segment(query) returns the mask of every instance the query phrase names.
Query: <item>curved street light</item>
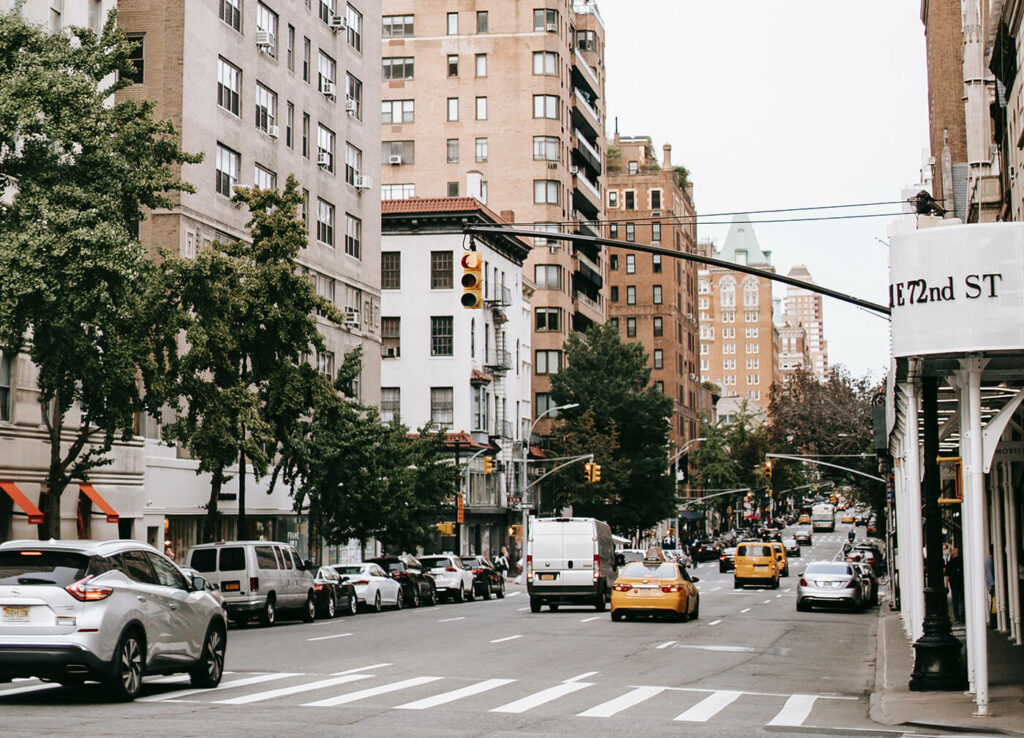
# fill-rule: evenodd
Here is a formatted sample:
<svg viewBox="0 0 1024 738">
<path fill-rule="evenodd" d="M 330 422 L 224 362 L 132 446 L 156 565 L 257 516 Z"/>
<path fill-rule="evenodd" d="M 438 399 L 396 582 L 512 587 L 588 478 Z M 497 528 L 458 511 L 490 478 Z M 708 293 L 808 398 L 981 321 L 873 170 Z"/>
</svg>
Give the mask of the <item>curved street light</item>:
<svg viewBox="0 0 1024 738">
<path fill-rule="evenodd" d="M 523 443 L 522 458 L 522 469 L 520 481 L 520 501 L 522 512 L 522 539 L 521 554 L 523 558 L 523 563 L 525 568 L 526 544 L 528 535 L 528 526 L 529 510 L 526 504 L 528 458 L 530 443 L 534 429 L 537 423 L 546 416 L 557 411 L 578 407 L 580 403 L 570 403 L 549 408 L 535 418 L 532 423 Z M 538 487 L 536 492 L 537 502 L 537 511 L 539 515 L 540 488 Z"/>
</svg>

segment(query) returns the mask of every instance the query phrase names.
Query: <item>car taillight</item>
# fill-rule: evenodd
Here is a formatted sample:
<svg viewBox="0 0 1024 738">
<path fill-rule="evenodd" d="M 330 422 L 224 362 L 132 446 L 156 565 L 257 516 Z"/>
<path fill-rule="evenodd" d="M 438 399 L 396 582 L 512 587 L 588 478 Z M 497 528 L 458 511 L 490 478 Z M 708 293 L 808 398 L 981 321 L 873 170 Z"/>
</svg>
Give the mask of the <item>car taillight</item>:
<svg viewBox="0 0 1024 738">
<path fill-rule="evenodd" d="M 664 586 L 659 587 L 662 591 L 667 593 L 678 592 L 682 589 L 680 585 L 668 585 Z"/>
<path fill-rule="evenodd" d="M 65 588 L 67 592 L 80 601 L 97 601 L 105 599 L 113 593 L 114 589 L 111 587 L 106 587 L 101 585 L 89 584 L 89 582 L 92 577 L 91 575 L 69 585 Z"/>
<path fill-rule="evenodd" d="M 600 574 L 600 554 L 595 554 L 593 558 L 593 577 L 594 581 L 598 581 Z"/>
<path fill-rule="evenodd" d="M 808 585 L 807 581 L 802 576 L 799 581 L 799 585 L 803 587 L 807 587 Z"/>
<path fill-rule="evenodd" d="M 453 572 L 457 571 L 455 567 L 446 567 L 444 570 L 444 571 L 449 572 Z"/>
<path fill-rule="evenodd" d="M 473 568 L 472 573 L 477 574 L 483 574 L 485 570 L 481 569 L 474 569 Z"/>
<path fill-rule="evenodd" d="M 324 585 L 315 583 L 314 586 L 314 590 L 315 592 L 319 592 L 323 590 Z"/>
<path fill-rule="evenodd" d="M 526 560 L 526 577 L 527 581 L 532 580 L 533 576 L 532 555 L 528 553 Z"/>
<path fill-rule="evenodd" d="M 631 587 L 626 584 L 616 584 L 613 586 L 613 590 L 623 592 L 629 591 Z"/>
<path fill-rule="evenodd" d="M 369 584 L 369 580 L 365 579 L 360 579 L 362 580 L 359 580 L 348 582 L 354 586 L 360 586 Z"/>
<path fill-rule="evenodd" d="M 393 572 L 393 577 L 397 579 L 405 578 L 408 576 L 407 572 Z"/>
<path fill-rule="evenodd" d="M 258 591 L 259 585 L 259 581 L 258 577 L 251 577 L 249 581 L 249 587 L 251 592 L 255 592 Z"/>
</svg>

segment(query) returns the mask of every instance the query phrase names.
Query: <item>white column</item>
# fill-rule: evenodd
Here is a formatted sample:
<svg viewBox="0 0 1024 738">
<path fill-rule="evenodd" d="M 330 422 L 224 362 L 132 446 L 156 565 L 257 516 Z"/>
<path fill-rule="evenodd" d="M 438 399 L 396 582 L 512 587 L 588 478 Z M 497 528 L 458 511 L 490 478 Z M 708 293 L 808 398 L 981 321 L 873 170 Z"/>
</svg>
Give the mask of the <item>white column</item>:
<svg viewBox="0 0 1024 738">
<path fill-rule="evenodd" d="M 900 542 L 902 568 L 901 573 L 901 596 L 907 602 L 911 618 L 911 638 L 915 641 L 923 635 L 924 597 L 924 571 L 921 482 L 921 451 L 919 442 L 918 419 L 919 394 L 915 382 L 906 382 L 901 386 L 907 399 L 906 414 L 906 429 L 904 439 L 904 458 L 906 466 L 906 495 L 904 508 L 906 515 L 906 538 Z"/>
<path fill-rule="evenodd" d="M 981 401 L 981 390 L 980 385 L 982 362 L 977 359 L 961 360 L 961 365 L 966 369 L 970 422 L 967 440 L 968 458 L 965 468 L 966 480 L 963 507 L 970 510 L 969 519 L 964 522 L 964 535 L 966 554 L 964 558 L 964 569 L 972 571 L 971 590 L 965 590 L 965 603 L 968 613 L 967 627 L 972 636 L 970 644 L 976 651 L 973 662 L 975 676 L 976 716 L 988 715 L 988 687 L 986 591 L 984 577 L 985 552 L 983 547 L 985 537 L 983 449 L 980 409 Z"/>
<path fill-rule="evenodd" d="M 1018 535 L 1013 495 L 1012 478 L 1012 465 L 1007 462 L 1004 466 L 1003 490 L 1008 558 L 1007 562 L 1009 590 L 1008 594 L 1009 606 L 1010 634 L 1012 640 L 1018 645 L 1023 645 L 1021 629 L 1020 594 L 1020 583 L 1018 575 Z"/>
<path fill-rule="evenodd" d="M 890 574 L 890 588 L 895 590 L 895 574 L 898 567 L 900 583 L 900 609 L 904 628 L 908 637 L 912 639 L 914 616 L 912 606 L 913 598 L 907 594 L 906 565 L 906 554 L 909 534 L 908 517 L 906 501 L 907 489 L 906 477 L 908 465 L 905 439 L 900 439 L 897 448 L 899 463 L 896 470 L 895 479 L 895 489 L 897 512 L 897 557 Z"/>
<path fill-rule="evenodd" d="M 976 685 L 974 665 L 976 650 L 973 640 L 974 631 L 971 627 L 974 615 L 970 606 L 970 600 L 975 572 L 968 564 L 967 552 L 969 547 L 969 532 L 972 510 L 967 502 L 970 467 L 970 453 L 969 440 L 971 432 L 971 418 L 972 408 L 970 402 L 967 373 L 963 371 L 958 371 L 955 379 L 951 378 L 950 383 L 957 392 L 960 415 L 960 450 L 961 454 L 964 486 L 964 502 L 961 506 L 961 525 L 962 537 L 960 546 L 964 579 L 964 614 L 968 680 L 968 693 L 976 694 Z"/>
<path fill-rule="evenodd" d="M 998 464 L 990 473 L 988 481 L 989 485 L 988 497 L 992 518 L 990 523 L 991 541 L 993 552 L 993 568 L 995 583 L 995 589 L 994 596 L 996 600 L 997 612 L 997 624 L 999 632 L 1004 634 L 1008 633 L 1007 618 L 1007 593 L 1005 573 L 1005 546 L 1002 505 L 1002 493 L 999 481 L 1002 474 L 1005 473 L 1004 464 Z"/>
</svg>

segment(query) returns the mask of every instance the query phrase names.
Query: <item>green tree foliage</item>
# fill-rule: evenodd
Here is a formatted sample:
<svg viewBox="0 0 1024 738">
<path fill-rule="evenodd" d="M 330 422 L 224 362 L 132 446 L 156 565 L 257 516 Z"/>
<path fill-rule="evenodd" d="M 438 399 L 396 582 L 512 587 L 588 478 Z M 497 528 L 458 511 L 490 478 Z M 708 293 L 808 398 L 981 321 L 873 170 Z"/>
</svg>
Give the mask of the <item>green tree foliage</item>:
<svg viewBox="0 0 1024 738">
<path fill-rule="evenodd" d="M 257 478 L 265 475 L 277 452 L 287 443 L 294 424 L 308 413 L 317 392 L 317 371 L 307 363 L 308 354 L 325 350 L 324 339 L 318 328 L 316 312 L 337 324 L 342 320 L 333 304 L 318 295 L 309 279 L 297 272 L 295 259 L 307 241 L 307 231 L 298 211 L 302 199 L 298 182 L 290 175 L 283 191 L 238 188 L 232 201 L 248 208 L 251 243 L 240 241 L 201 251 L 195 259 L 168 259 L 163 264 L 170 298 L 178 301 L 179 310 L 186 316 L 183 326 L 185 349 L 176 360 L 173 393 L 179 402 L 178 417 L 164 428 L 165 439 L 181 442 L 199 462 L 198 472 L 211 472 L 212 479 L 205 536 L 209 541 L 219 535 L 218 495 L 232 464 L 248 462 Z M 245 505 L 241 493 L 239 501 L 239 536 L 245 536 Z"/>
<path fill-rule="evenodd" d="M 164 313 L 149 291 L 156 271 L 130 225 L 143 217 L 143 208 L 169 207 L 168 192 L 192 189 L 176 177 L 180 165 L 201 160 L 181 151 L 171 123 L 153 119 L 153 103 L 133 100 L 112 101 L 112 94 L 129 84 L 131 45 L 110 15 L 100 35 L 86 29 L 72 29 L 70 34 L 47 34 L 11 13 L 0 14 L 0 191 L 11 204 L 0 209 L 0 345 L 12 352 L 26 351 L 36 367 L 43 422 L 50 448 L 46 487 L 40 501 L 46 519 L 39 529 L 40 537 L 59 537 L 60 499 L 68 483 L 111 461 L 108 454 L 117 438 L 131 435 L 134 412 L 157 409 L 160 403 L 161 349 L 168 345 Z M 78 404 L 89 420 L 81 425 L 70 413 Z"/>
<path fill-rule="evenodd" d="M 556 426 L 553 446 L 557 453 L 595 453 L 594 461 L 602 466 L 602 482 L 581 490 L 582 470 L 573 466 L 558 475 L 552 507 L 570 503 L 576 512 L 605 520 L 618 531 L 627 532 L 650 526 L 675 513 L 674 483 L 667 470 L 669 425 L 673 407 L 672 401 L 650 383 L 651 372 L 641 344 L 622 342 L 616 329 L 609 324 L 592 326 L 583 334 L 571 334 L 565 345 L 565 368 L 552 376 L 552 399 L 557 405 L 578 403 L 579 407 L 563 411 Z M 588 434 L 594 439 L 591 448 L 585 447 Z"/>
</svg>

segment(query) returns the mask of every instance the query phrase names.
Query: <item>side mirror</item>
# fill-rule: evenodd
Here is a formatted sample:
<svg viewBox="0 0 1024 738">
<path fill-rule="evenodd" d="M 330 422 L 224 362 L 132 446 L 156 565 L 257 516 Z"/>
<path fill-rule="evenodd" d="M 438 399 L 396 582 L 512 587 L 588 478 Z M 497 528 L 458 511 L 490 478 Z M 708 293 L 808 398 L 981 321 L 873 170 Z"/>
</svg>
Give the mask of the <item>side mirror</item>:
<svg viewBox="0 0 1024 738">
<path fill-rule="evenodd" d="M 308 571 L 312 570 L 313 566 L 311 560 L 307 559 L 303 561 L 303 569 L 307 571 Z"/>
<path fill-rule="evenodd" d="M 195 591 L 202 591 L 206 588 L 207 582 L 206 578 L 197 574 L 192 577 L 192 586 Z"/>
<path fill-rule="evenodd" d="M 701 581 L 699 577 L 693 576 L 692 578 L 691 576 L 691 580 L 693 583 L 697 583 Z"/>
<path fill-rule="evenodd" d="M 617 569 L 625 565 L 625 558 L 623 554 L 617 554 L 615 557 L 615 565 Z"/>
</svg>

